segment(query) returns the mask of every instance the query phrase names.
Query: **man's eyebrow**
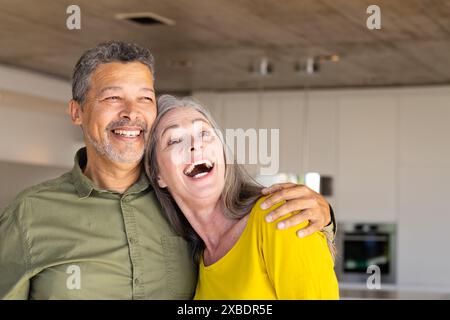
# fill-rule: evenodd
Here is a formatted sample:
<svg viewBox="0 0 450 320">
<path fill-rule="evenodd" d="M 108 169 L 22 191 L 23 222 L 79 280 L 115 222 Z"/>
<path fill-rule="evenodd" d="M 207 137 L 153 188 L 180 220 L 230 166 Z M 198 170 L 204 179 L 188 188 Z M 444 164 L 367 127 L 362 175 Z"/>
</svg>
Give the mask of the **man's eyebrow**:
<svg viewBox="0 0 450 320">
<path fill-rule="evenodd" d="M 110 86 L 102 88 L 99 92 L 99 96 L 100 95 L 106 91 L 109 90 L 121 90 L 122 88 L 123 87 L 115 86 Z"/>
<path fill-rule="evenodd" d="M 149 91 L 154 93 L 155 92 L 153 88 L 144 87 L 139 90 L 144 91 Z"/>
</svg>

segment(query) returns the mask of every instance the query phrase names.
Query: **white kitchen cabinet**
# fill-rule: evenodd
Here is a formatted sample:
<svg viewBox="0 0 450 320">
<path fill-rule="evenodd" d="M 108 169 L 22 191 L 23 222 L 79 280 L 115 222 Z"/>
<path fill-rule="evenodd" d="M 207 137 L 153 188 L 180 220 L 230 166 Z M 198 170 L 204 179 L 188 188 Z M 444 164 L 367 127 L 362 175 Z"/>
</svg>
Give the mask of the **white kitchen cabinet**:
<svg viewBox="0 0 450 320">
<path fill-rule="evenodd" d="M 337 196 L 339 200 L 339 219 L 354 222 L 395 222 L 397 208 L 396 199 L 397 189 L 396 185 L 397 143 L 397 107 L 395 98 L 389 96 L 383 97 L 369 95 L 365 97 L 344 96 L 339 99 L 338 142 L 338 160 L 339 170 L 337 178 Z"/>
<path fill-rule="evenodd" d="M 220 127 L 222 127 L 223 119 L 223 114 L 224 114 L 222 105 L 222 101 L 219 94 L 215 92 L 199 92 L 195 94 L 194 99 L 199 103 L 208 109 L 216 122 L 217 122 Z"/>
<path fill-rule="evenodd" d="M 338 171 L 337 154 L 338 137 L 337 132 L 338 128 L 337 124 L 338 110 L 336 100 L 331 98 L 323 98 L 315 94 L 311 94 L 308 105 L 308 109 L 306 112 L 308 120 L 307 145 L 305 149 L 306 155 L 304 158 L 306 162 L 304 167 L 306 172 L 317 172 L 323 176 L 330 176 L 332 179 L 332 186 L 333 194 L 327 197 L 327 201 L 331 204 L 337 213 L 338 207 L 338 202 L 336 196 L 336 186 L 338 180 L 337 175 Z"/>
<path fill-rule="evenodd" d="M 303 131 L 304 101 L 302 94 L 289 94 L 278 93 L 273 97 L 277 102 L 267 99 L 263 105 L 262 112 L 263 116 L 268 120 L 260 127 L 270 130 L 275 129 L 279 130 L 279 172 L 283 173 L 298 174 L 301 172 L 303 165 L 303 155 L 304 139 Z"/>
<path fill-rule="evenodd" d="M 305 167 L 308 172 L 317 172 L 326 175 L 335 175 L 337 171 L 336 158 L 337 154 L 337 120 L 338 110 L 336 101 L 332 99 L 327 99 L 311 97 L 308 107 L 308 145 L 307 150 L 308 158 Z"/>
<path fill-rule="evenodd" d="M 450 257 L 448 253 L 450 217 L 450 209 L 448 201 L 450 197 L 450 189 L 448 183 L 450 179 L 450 108 L 448 95 L 433 94 L 432 96 L 423 96 L 411 95 L 400 99 L 400 193 L 399 197 L 400 205 L 398 224 L 398 281 L 400 285 L 408 285 L 442 287 L 450 288 Z"/>
<path fill-rule="evenodd" d="M 258 125 L 258 115 L 259 117 L 257 98 L 256 94 L 252 93 L 236 93 L 232 94 L 222 93 L 220 97 L 222 108 L 222 124 L 224 131 L 231 130 L 241 129 L 245 131 L 249 130 L 255 130 Z M 244 168 L 252 175 L 257 174 L 258 164 L 249 163 L 250 155 L 250 146 L 249 139 L 246 140 L 245 149 L 245 154 L 241 151 L 237 149 L 237 137 L 235 140 L 235 150 L 237 159 L 245 160 Z"/>
<path fill-rule="evenodd" d="M 279 130 L 279 137 L 278 156 L 270 154 L 272 161 L 278 161 L 278 172 L 299 174 L 303 167 L 303 148 L 304 144 L 303 137 L 303 110 L 304 99 L 302 93 L 283 92 L 271 93 L 248 92 L 219 93 L 211 94 L 199 92 L 195 96 L 198 100 L 208 104 L 211 111 L 215 118 L 219 118 L 219 122 L 224 129 L 255 129 L 258 135 L 258 142 L 260 138 L 260 129 L 267 129 L 268 152 L 272 151 L 271 139 L 272 141 L 271 129 Z M 257 175 L 259 172 L 260 165 L 246 165 L 247 170 L 253 175 Z"/>
<path fill-rule="evenodd" d="M 400 170 L 401 187 L 400 198 L 400 214 L 398 226 L 398 243 L 397 247 L 398 257 L 398 285 L 408 285 L 450 288 L 450 257 L 448 253 L 450 218 L 450 213 L 448 202 L 450 191 L 448 184 L 450 180 L 450 167 L 408 166 Z"/>
</svg>

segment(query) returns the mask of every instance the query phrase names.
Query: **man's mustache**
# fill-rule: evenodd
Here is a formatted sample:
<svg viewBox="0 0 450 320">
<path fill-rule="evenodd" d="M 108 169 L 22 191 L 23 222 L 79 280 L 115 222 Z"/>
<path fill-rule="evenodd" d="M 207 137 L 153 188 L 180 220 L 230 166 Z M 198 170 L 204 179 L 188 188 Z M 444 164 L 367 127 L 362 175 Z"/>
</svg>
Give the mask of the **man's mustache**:
<svg viewBox="0 0 450 320">
<path fill-rule="evenodd" d="M 129 119 L 120 119 L 122 120 L 114 121 L 109 123 L 106 129 L 109 131 L 114 130 L 121 127 L 128 126 L 138 127 L 145 133 L 147 132 L 148 126 L 147 128 L 147 123 L 139 119 L 132 121 Z"/>
</svg>

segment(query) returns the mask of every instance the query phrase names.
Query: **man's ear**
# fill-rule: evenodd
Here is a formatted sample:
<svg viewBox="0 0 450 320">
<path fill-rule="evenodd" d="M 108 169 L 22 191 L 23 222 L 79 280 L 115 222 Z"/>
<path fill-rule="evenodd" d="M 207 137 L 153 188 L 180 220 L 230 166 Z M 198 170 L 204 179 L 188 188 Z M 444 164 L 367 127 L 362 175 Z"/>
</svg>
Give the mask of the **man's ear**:
<svg viewBox="0 0 450 320">
<path fill-rule="evenodd" d="M 166 188 L 167 186 L 167 185 L 162 177 L 161 179 L 161 176 L 158 176 L 157 181 L 160 188 Z"/>
<path fill-rule="evenodd" d="M 82 112 L 80 104 L 76 101 L 72 99 L 69 103 L 69 110 L 72 122 L 76 125 L 81 125 L 82 123 L 82 116 L 81 114 Z"/>
</svg>

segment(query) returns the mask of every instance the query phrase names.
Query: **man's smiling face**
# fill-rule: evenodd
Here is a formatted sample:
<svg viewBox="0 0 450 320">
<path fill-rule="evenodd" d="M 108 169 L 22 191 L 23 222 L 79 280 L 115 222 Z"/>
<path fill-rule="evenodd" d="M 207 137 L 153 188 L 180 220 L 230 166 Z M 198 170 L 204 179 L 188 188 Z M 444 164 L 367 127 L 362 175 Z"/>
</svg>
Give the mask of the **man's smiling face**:
<svg viewBox="0 0 450 320">
<path fill-rule="evenodd" d="M 111 161 L 123 163 L 138 163 L 142 158 L 149 135 L 150 129 L 155 119 L 157 111 L 152 73 L 147 66 L 139 62 L 122 63 L 118 61 L 99 65 L 92 74 L 90 78 L 90 84 L 83 107 L 79 113 L 80 123 L 83 129 L 86 144 L 88 149 L 93 149 L 101 156 L 105 156 Z"/>
</svg>

